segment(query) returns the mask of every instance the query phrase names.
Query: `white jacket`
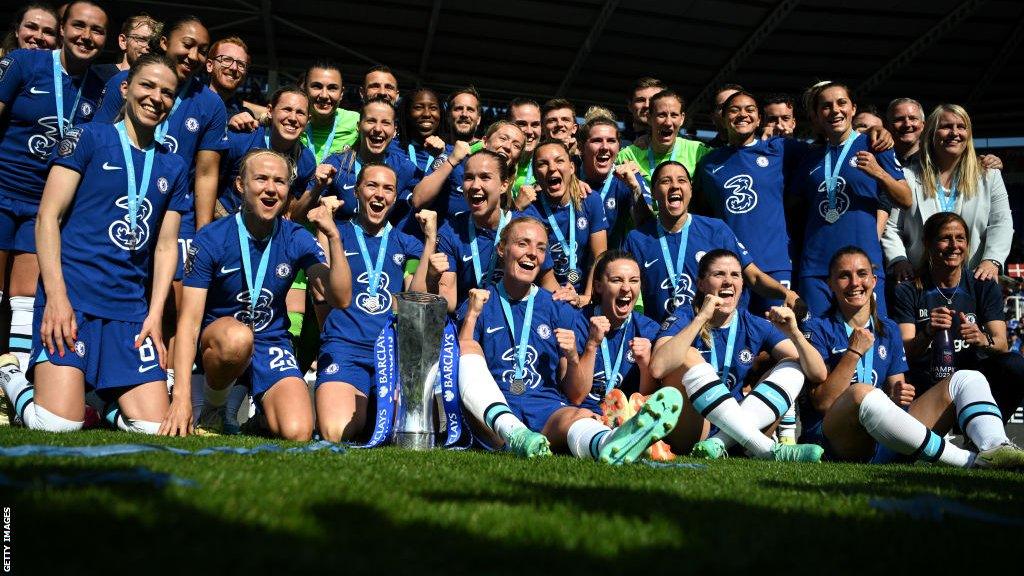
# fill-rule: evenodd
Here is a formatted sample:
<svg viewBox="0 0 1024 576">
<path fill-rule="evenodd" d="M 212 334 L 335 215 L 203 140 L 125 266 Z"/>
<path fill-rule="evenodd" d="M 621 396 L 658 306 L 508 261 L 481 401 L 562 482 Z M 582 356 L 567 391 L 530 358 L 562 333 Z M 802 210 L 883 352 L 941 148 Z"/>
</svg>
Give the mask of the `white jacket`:
<svg viewBox="0 0 1024 576">
<path fill-rule="evenodd" d="M 983 260 L 996 260 L 1003 266 L 1010 251 L 1013 234 L 1013 227 L 1007 192 L 999 170 L 985 169 L 975 196 L 966 202 L 961 195 L 957 200 L 955 210 L 965 220 L 969 228 L 970 240 L 968 262 L 972 270 Z M 912 168 L 905 169 L 906 180 L 912 192 L 913 205 L 907 209 L 893 208 L 881 240 L 887 267 L 898 258 L 908 258 L 913 266 L 917 268 L 925 251 L 923 240 L 923 223 L 931 216 L 941 211 L 936 198 L 925 199 L 923 194 L 924 188 L 919 165 L 915 164 Z"/>
</svg>

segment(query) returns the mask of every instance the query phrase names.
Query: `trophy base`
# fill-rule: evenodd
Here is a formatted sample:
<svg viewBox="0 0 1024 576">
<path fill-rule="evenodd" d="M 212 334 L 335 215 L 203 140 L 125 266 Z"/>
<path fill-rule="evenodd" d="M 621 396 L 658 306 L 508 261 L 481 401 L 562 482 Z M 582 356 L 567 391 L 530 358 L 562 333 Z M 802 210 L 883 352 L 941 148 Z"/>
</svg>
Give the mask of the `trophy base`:
<svg viewBox="0 0 1024 576">
<path fill-rule="evenodd" d="M 395 433 L 394 442 L 396 446 L 407 449 L 416 450 L 429 450 L 434 448 L 434 434 L 423 432 L 403 432 L 399 431 Z"/>
</svg>

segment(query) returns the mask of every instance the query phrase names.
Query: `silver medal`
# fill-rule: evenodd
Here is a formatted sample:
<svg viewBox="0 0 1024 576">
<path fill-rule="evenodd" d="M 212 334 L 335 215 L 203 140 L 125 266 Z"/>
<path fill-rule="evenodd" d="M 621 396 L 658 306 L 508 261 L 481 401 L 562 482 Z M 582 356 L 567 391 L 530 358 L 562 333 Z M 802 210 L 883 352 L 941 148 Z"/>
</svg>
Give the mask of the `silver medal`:
<svg viewBox="0 0 1024 576">
<path fill-rule="evenodd" d="M 834 208 L 829 208 L 825 215 L 825 219 L 828 223 L 833 224 L 840 218 L 840 214 L 838 210 Z"/>
<path fill-rule="evenodd" d="M 521 378 L 514 378 L 511 385 L 510 390 L 511 394 L 520 395 L 524 393 L 526 389 L 525 381 Z"/>
<path fill-rule="evenodd" d="M 379 298 L 375 295 L 366 301 L 366 307 L 371 313 L 376 312 L 380 307 Z"/>
<path fill-rule="evenodd" d="M 574 269 L 573 270 L 569 270 L 567 274 L 567 278 L 568 282 L 572 284 L 576 284 L 580 281 L 581 277 L 580 272 Z"/>
</svg>

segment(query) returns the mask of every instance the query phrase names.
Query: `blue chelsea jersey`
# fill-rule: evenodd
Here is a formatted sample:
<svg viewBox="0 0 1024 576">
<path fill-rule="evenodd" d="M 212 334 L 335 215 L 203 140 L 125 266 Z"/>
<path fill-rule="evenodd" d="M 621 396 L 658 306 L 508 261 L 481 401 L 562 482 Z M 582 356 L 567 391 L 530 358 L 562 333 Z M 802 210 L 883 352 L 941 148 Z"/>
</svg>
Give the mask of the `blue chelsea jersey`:
<svg viewBox="0 0 1024 576">
<path fill-rule="evenodd" d="M 92 118 L 103 90 L 102 80 L 90 70 L 81 76 L 72 77 L 61 68 L 61 90 L 64 109 L 58 122 L 54 81 L 53 50 L 14 50 L 0 58 L 0 102 L 6 107 L 0 121 L 0 194 L 29 203 L 38 204 L 43 190 L 53 149 L 62 138 L 60 126 L 67 132 L 72 126 L 86 123 Z"/>
<path fill-rule="evenodd" d="M 629 217 L 633 201 L 633 192 L 629 185 L 610 173 L 608 180 L 585 180 L 591 189 L 591 195 L 597 195 L 603 208 L 607 229 L 610 235 L 616 230 L 621 217 Z M 646 186 L 642 176 L 638 173 L 635 177 L 641 186 Z M 585 179 L 585 175 L 580 170 L 580 178 Z M 609 243 L 609 248 L 613 247 Z"/>
<path fill-rule="evenodd" d="M 140 202 L 134 236 L 130 228 L 127 168 L 117 131 L 113 125 L 93 123 L 71 129 L 60 143 L 53 164 L 78 172 L 82 177 L 61 226 L 61 264 L 69 298 L 75 309 L 103 318 L 136 322 L 143 321 L 148 311 L 147 288 L 152 281 L 153 256 L 164 214 L 169 209 L 183 214 L 191 208 L 187 165 L 179 158 L 157 143 L 152 171 L 145 199 Z M 144 152 L 132 146 L 131 151 L 136 181 L 142 183 Z"/>
<path fill-rule="evenodd" d="M 229 212 L 237 211 L 241 203 L 241 198 L 235 187 L 235 180 L 239 173 L 242 159 L 250 150 L 261 149 L 269 149 L 267 141 L 271 129 L 262 126 L 250 133 L 228 132 L 228 150 L 221 156 L 220 186 L 221 190 L 218 199 L 223 207 Z M 295 171 L 290 190 L 291 195 L 295 198 L 300 197 L 306 188 L 306 184 L 313 176 L 316 166 L 316 161 L 312 152 L 302 145 L 297 143 L 293 154 L 288 155 L 293 159 Z"/>
<path fill-rule="evenodd" d="M 204 328 L 218 318 L 231 316 L 240 322 L 252 327 L 257 338 L 285 336 L 290 325 L 286 304 L 286 297 L 298 270 L 305 270 L 318 263 L 326 263 L 326 254 L 310 233 L 301 226 L 285 219 L 280 219 L 270 239 L 270 253 L 264 282 L 252 313 L 250 309 L 251 296 L 244 271 L 236 217 L 229 217 L 216 220 L 199 230 L 189 250 L 184 270 L 183 286 L 208 289 L 203 324 Z M 250 272 L 254 275 L 268 242 L 249 238 L 250 261 L 254 269 Z"/>
<path fill-rule="evenodd" d="M 609 373 L 616 363 L 621 346 L 622 358 L 618 372 L 614 373 L 615 383 L 614 387 L 620 389 L 627 397 L 634 392 L 639 392 L 640 370 L 630 347 L 630 341 L 635 338 L 645 338 L 654 343 L 659 330 L 659 325 L 648 317 L 638 313 L 633 313 L 629 324 L 605 334 L 611 367 L 605 365 L 600 346 L 596 356 L 592 389 L 580 406 L 600 414 L 600 405 L 605 396 Z M 592 304 L 584 308 L 576 318 L 575 330 L 577 347 L 581 354 L 589 335 L 589 319 L 597 314 L 596 306 Z"/>
<path fill-rule="evenodd" d="M 593 193 L 582 199 L 580 208 L 574 209 L 575 222 L 569 223 L 570 204 L 561 205 L 548 202 L 550 215 L 546 210 L 540 196 L 544 192 L 538 192 L 538 199 L 524 210 L 524 215 L 533 216 L 544 224 L 548 232 L 548 247 L 556 279 L 561 286 L 571 282 L 579 294 L 584 292 L 583 287 L 587 279 L 591 255 L 590 240 L 591 235 L 608 229 L 608 225 L 599 195 Z M 570 227 L 575 229 L 575 251 L 576 264 L 574 269 L 570 264 L 569 247 L 560 241 L 551 224 L 549 215 L 553 216 L 554 222 L 565 239 L 566 244 L 570 241 Z M 574 283 L 569 280 L 574 271 L 579 277 Z"/>
<path fill-rule="evenodd" d="M 336 220 L 350 220 L 357 212 L 356 182 L 363 165 L 354 150 L 350 150 L 329 155 L 322 163 L 332 165 L 337 172 L 331 182 L 321 195 L 328 196 L 334 195 L 345 202 L 335 213 Z M 395 171 L 397 180 L 396 200 L 389 215 L 389 221 L 396 223 L 409 214 L 409 201 L 414 187 L 419 181 L 416 168 L 405 155 L 392 148 L 387 148 L 383 163 Z M 311 179 L 307 184 L 307 189 L 312 188 L 315 183 Z"/>
<path fill-rule="evenodd" d="M 881 247 L 877 232 L 877 212 L 882 185 L 874 178 L 856 167 L 856 153 L 869 150 L 868 137 L 854 133 L 855 141 L 839 169 L 835 198 L 835 208 L 839 214 L 839 219 L 831 224 L 824 219 L 829 208 L 825 178 L 825 153 L 829 154 L 834 163 L 840 155 L 842 146 L 825 145 L 811 148 L 794 173 L 792 184 L 793 190 L 802 196 L 808 207 L 805 240 L 800 270 L 801 276 L 828 276 L 828 261 L 838 249 L 848 245 L 854 245 L 864 250 L 872 263 L 879 265 L 883 263 Z M 894 180 L 903 180 L 904 176 L 892 150 L 874 154 L 879 164 Z"/>
<path fill-rule="evenodd" d="M 678 308 L 689 306 L 695 293 L 699 260 L 709 251 L 721 248 L 731 250 L 739 256 L 741 268 L 745 268 L 753 262 L 747 250 L 725 223 L 718 219 L 689 214 L 692 221 L 688 233 L 686 253 L 683 258 L 683 270 L 676 269 L 677 283 L 673 285 L 665 263 L 656 221 L 650 220 L 628 233 L 622 248 L 635 256 L 641 268 L 642 290 L 645 314 L 659 323 Z M 682 231 L 665 235 L 673 269 L 682 241 Z"/>
</svg>

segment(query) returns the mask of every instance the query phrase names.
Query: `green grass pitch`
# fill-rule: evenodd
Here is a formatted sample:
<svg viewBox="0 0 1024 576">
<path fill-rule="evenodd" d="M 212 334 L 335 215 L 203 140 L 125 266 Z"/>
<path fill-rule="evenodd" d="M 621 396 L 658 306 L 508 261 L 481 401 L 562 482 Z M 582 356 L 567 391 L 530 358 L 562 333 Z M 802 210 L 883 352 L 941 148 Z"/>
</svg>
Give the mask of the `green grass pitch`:
<svg viewBox="0 0 1024 576">
<path fill-rule="evenodd" d="M 616 468 L 562 456 L 536 461 L 479 452 L 412 452 L 386 448 L 335 454 L 326 453 L 190 456 L 157 453 L 99 458 L 0 458 L 0 474 L 9 484 L 0 486 L 0 505 L 11 510 L 11 568 L 15 574 L 113 574 L 125 569 L 138 574 L 491 574 L 746 573 L 885 574 L 926 570 L 1018 573 L 1024 534 L 1024 473 L 964 470 L 927 466 L 894 466 L 779 464 L 738 459 L 710 462 L 702 469 L 656 469 L 642 464 Z M 98 430 L 66 436 L 0 427 L 1 445 L 50 444 L 156 443 L 191 449 L 220 445 L 255 446 L 272 441 L 247 437 L 148 438 Z M 129 470 L 139 466 L 194 481 L 196 486 L 127 484 L 57 487 L 44 480 L 49 475 L 68 477 L 91 472 Z M 930 494 L 990 514 L 997 522 L 950 516 L 929 520 L 871 508 L 872 499 L 907 500 Z"/>
</svg>

